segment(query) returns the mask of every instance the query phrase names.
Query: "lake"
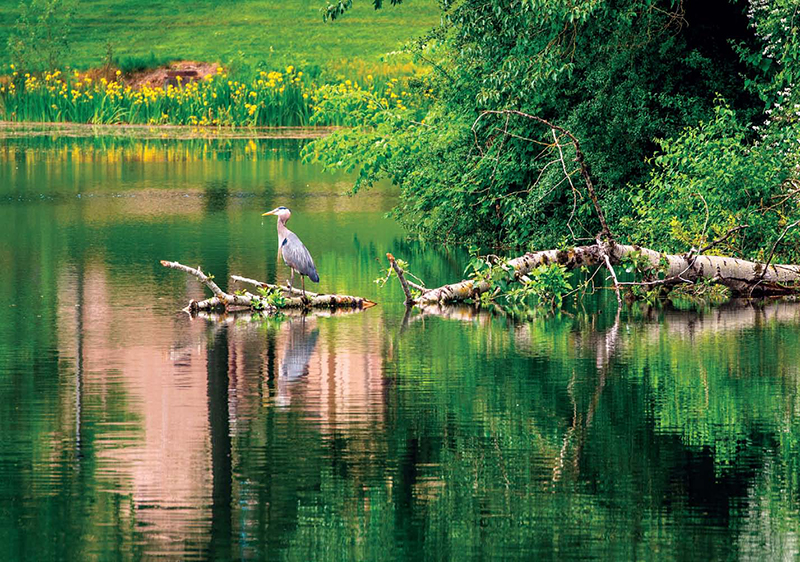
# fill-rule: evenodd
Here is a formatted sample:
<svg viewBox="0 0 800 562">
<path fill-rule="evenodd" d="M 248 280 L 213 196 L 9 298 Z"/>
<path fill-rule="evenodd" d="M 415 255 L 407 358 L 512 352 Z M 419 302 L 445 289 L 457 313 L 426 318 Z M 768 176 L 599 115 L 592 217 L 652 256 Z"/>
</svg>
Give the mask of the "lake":
<svg viewBox="0 0 800 562">
<path fill-rule="evenodd" d="M 416 241 L 388 216 L 398 193 L 387 185 L 349 196 L 349 177 L 326 175 L 299 160 L 300 141 L 41 137 L 0 137 L 0 482 L 0 559 L 5 560 L 184 560 L 635 559 L 670 560 L 795 559 L 800 553 L 800 306 L 788 302 L 730 303 L 716 308 L 635 306 L 616 315 L 613 295 L 601 292 L 554 315 L 541 311 L 519 316 L 464 307 L 406 313 L 397 283 L 381 288 L 373 281 L 386 273 L 386 251 L 410 262 L 411 270 L 432 286 L 460 279 L 468 257 L 465 250 Z M 265 318 L 231 314 L 191 317 L 180 309 L 207 294 L 195 279 L 158 265 L 163 258 L 201 267 L 225 287 L 231 273 L 279 283 L 289 276 L 278 254 L 275 219 L 260 214 L 282 204 L 294 211 L 289 225 L 312 251 L 322 281 L 307 289 L 359 295 L 380 303 L 365 311 Z"/>
</svg>

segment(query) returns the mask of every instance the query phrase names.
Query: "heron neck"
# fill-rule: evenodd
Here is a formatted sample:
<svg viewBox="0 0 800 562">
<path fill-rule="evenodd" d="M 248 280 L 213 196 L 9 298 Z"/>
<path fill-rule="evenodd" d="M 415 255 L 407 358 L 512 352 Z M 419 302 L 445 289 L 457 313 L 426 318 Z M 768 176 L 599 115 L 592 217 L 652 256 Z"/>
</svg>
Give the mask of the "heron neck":
<svg viewBox="0 0 800 562">
<path fill-rule="evenodd" d="M 278 239 L 279 247 L 283 242 L 283 241 L 287 236 L 290 231 L 286 226 L 286 220 L 278 218 L 280 219 L 277 222 Z"/>
</svg>

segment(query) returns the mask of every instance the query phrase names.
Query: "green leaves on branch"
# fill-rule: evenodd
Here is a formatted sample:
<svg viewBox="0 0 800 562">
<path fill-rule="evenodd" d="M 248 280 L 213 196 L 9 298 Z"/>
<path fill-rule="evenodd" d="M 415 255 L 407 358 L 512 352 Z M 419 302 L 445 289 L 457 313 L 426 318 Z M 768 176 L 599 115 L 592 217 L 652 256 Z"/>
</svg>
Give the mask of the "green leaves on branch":
<svg viewBox="0 0 800 562">
<path fill-rule="evenodd" d="M 397 266 L 399 267 L 405 277 L 409 277 L 416 281 L 416 283 L 412 283 L 412 285 L 416 284 L 424 288 L 425 284 L 421 279 L 411 272 L 409 270 L 409 265 L 407 261 L 395 258 Z M 374 279 L 374 281 L 379 287 L 383 288 L 392 277 L 398 277 L 393 267 L 389 265 L 378 278 Z M 420 290 L 412 286 L 409 287 L 409 288 L 413 298 L 418 298 L 422 294 Z"/>
<path fill-rule="evenodd" d="M 552 308 L 561 307 L 563 298 L 573 290 L 570 280 L 570 274 L 564 265 L 555 263 L 539 266 L 530 271 L 528 275 L 518 278 L 513 268 L 509 267 L 507 259 L 494 256 L 475 256 L 470 261 L 464 273 L 477 283 L 487 283 L 491 289 L 481 294 L 481 304 L 495 303 L 501 300 L 508 304 L 525 304 L 535 297 L 537 305 Z"/>
<path fill-rule="evenodd" d="M 573 290 L 569 279 L 570 275 L 565 266 L 561 264 L 551 264 L 537 266 L 528 275 L 521 278 L 522 285 L 510 291 L 507 298 L 511 302 L 521 302 L 526 300 L 531 296 L 537 297 L 539 306 L 546 306 L 552 308 L 560 308 L 563 302 L 563 298 Z"/>
<path fill-rule="evenodd" d="M 257 311 L 266 310 L 272 308 L 281 309 L 285 304 L 285 298 L 279 289 L 272 287 L 259 287 L 257 290 L 259 297 L 253 300 L 251 307 L 252 309 Z"/>
</svg>

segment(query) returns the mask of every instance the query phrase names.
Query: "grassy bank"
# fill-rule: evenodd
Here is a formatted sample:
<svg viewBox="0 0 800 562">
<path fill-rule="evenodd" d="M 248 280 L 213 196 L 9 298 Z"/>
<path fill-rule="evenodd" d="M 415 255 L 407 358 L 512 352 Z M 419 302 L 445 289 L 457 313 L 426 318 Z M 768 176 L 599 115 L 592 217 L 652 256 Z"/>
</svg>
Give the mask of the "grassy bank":
<svg viewBox="0 0 800 562">
<path fill-rule="evenodd" d="M 145 0 L 78 1 L 70 38 L 71 49 L 61 62 L 67 66 L 82 69 L 101 65 L 110 44 L 116 58 L 123 63 L 158 62 L 174 59 L 189 59 L 229 63 L 239 61 L 245 64 L 266 63 L 267 67 L 281 68 L 288 64 L 325 66 L 343 59 L 377 60 L 381 55 L 397 48 L 398 44 L 422 33 L 438 21 L 438 11 L 435 0 L 412 0 L 396 8 L 388 7 L 376 12 L 370 2 L 356 2 L 351 12 L 335 23 L 323 23 L 320 11 L 325 2 L 318 0 L 295 0 L 289 3 L 276 0 L 165 0 L 161 2 Z M 18 14 L 18 1 L 0 1 L 0 62 L 8 61 L 7 40 Z"/>
<path fill-rule="evenodd" d="M 61 122 L 105 124 L 186 125 L 204 127 L 277 127 L 319 125 L 326 126 L 344 124 L 344 119 L 354 108 L 375 109 L 404 109 L 418 99 L 405 89 L 404 82 L 394 79 L 384 81 L 367 74 L 362 83 L 348 79 L 340 83 L 316 85 L 302 70 L 290 65 L 279 71 L 261 71 L 249 80 L 236 80 L 222 68 L 200 80 L 174 86 L 134 88 L 123 84 L 119 70 L 112 79 L 95 79 L 77 72 L 65 75 L 57 71 L 38 76 L 13 70 L 10 80 L 0 84 L 0 119 L 17 122 Z M 332 98 L 343 98 L 347 103 L 333 105 L 326 101 Z M 321 104 L 327 108 L 323 113 L 315 111 Z"/>
</svg>

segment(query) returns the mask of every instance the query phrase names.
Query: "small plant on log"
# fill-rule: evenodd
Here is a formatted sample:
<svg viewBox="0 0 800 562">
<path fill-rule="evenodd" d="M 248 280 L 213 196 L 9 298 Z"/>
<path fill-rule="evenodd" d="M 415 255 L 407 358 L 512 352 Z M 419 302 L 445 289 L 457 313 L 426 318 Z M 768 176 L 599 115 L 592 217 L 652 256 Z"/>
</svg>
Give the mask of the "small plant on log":
<svg viewBox="0 0 800 562">
<path fill-rule="evenodd" d="M 267 307 L 267 308 L 272 307 L 279 309 L 283 308 L 286 303 L 286 298 L 277 288 L 271 287 L 259 287 L 257 290 L 260 298 L 258 300 L 262 308 Z"/>
<path fill-rule="evenodd" d="M 574 290 L 569 280 L 570 275 L 565 266 L 557 263 L 555 264 L 541 265 L 535 268 L 526 276 L 521 276 L 522 285 L 509 290 L 506 297 L 509 302 L 521 302 L 526 300 L 531 296 L 536 296 L 538 305 L 556 309 L 562 305 L 564 297 Z"/>
<path fill-rule="evenodd" d="M 466 266 L 464 273 L 476 283 L 486 283 L 490 289 L 477 295 L 478 301 L 484 305 L 491 303 L 498 297 L 507 295 L 514 282 L 513 269 L 509 268 L 506 259 L 493 255 L 483 256 L 475 255 Z"/>
</svg>

